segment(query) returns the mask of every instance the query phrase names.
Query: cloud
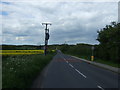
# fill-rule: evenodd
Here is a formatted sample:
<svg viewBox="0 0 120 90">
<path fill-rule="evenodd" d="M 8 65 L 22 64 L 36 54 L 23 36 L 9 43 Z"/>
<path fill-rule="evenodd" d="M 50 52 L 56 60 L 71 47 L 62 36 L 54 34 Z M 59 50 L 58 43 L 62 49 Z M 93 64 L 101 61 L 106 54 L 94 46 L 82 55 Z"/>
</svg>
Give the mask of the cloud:
<svg viewBox="0 0 120 90">
<path fill-rule="evenodd" d="M 8 44 L 37 44 L 39 43 L 44 44 L 44 32 L 45 26 L 40 25 L 44 22 L 51 22 L 53 26 L 48 26 L 49 29 L 50 27 L 50 39 L 49 44 L 57 44 L 57 43 L 61 44 L 67 41 L 72 44 L 81 43 L 85 43 L 94 44 L 99 43 L 96 41 L 97 35 L 97 30 L 103 28 L 106 24 L 110 24 L 111 21 L 117 21 L 117 16 L 118 18 L 117 11 L 118 11 L 117 2 L 34 2 L 30 1 L 32 2 L 6 2 L 2 3 L 2 13 L 3 11 L 8 14 L 7 15 L 3 14 L 1 15 L 2 17 L 2 23 L 0 23 L 2 25 L 2 29 L 3 43 Z"/>
</svg>

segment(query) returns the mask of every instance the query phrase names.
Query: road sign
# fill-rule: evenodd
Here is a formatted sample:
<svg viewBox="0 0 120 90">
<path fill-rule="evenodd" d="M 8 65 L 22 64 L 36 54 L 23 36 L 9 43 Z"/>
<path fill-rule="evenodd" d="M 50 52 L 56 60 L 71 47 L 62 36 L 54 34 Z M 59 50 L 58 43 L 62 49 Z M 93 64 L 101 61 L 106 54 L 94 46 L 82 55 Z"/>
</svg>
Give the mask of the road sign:
<svg viewBox="0 0 120 90">
<path fill-rule="evenodd" d="M 94 56 L 91 56 L 91 61 L 95 60 L 94 59 Z"/>
<path fill-rule="evenodd" d="M 93 45 L 91 49 L 94 50 L 95 49 Z"/>
</svg>

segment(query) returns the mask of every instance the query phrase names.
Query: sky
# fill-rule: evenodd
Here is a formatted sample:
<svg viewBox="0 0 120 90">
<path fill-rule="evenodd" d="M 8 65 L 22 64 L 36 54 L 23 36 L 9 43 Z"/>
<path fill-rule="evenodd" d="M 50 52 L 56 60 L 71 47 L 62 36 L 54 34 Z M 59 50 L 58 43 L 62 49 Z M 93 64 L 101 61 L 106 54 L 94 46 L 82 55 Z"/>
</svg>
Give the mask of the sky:
<svg viewBox="0 0 120 90">
<path fill-rule="evenodd" d="M 29 1 L 21 0 L 2 0 L 0 3 L 1 8 L 0 9 L 0 26 L 1 30 L 0 35 L 0 44 L 8 44 L 19 45 L 23 45 L 27 44 L 28 45 L 42 45 L 44 44 L 45 30 L 45 26 L 41 23 L 48 22 L 52 24 L 53 25 L 48 26 L 48 27 L 50 31 L 50 35 L 49 44 L 65 44 L 63 43 L 72 44 L 80 43 L 93 44 L 98 44 L 100 43 L 96 40 L 97 38 L 97 31 L 105 27 L 105 26 L 110 24 L 110 22 L 114 21 L 118 22 L 118 2 L 114 0 L 114 1 L 109 2 L 108 0 L 107 1 L 103 1 L 103 0 L 101 2 L 95 1 L 93 2 L 89 0 L 87 1 L 79 1 L 81 0 L 74 1 L 68 0 L 70 1 L 65 1 L 61 0 L 57 1 L 53 0 L 54 1 L 33 0 Z"/>
</svg>

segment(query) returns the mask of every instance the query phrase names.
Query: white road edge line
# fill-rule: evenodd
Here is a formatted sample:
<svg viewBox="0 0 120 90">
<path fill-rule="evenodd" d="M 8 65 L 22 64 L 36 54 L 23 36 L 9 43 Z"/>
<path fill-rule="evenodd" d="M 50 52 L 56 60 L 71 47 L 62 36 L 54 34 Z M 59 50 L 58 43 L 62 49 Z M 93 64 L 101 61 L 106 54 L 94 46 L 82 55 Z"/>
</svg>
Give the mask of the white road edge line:
<svg viewBox="0 0 120 90">
<path fill-rule="evenodd" d="M 76 69 L 75 70 L 85 78 L 86 78 L 86 76 Z"/>
<path fill-rule="evenodd" d="M 105 90 L 100 86 L 96 86 L 102 90 Z"/>
<path fill-rule="evenodd" d="M 69 64 L 72 68 L 74 68 L 73 65 Z"/>
</svg>

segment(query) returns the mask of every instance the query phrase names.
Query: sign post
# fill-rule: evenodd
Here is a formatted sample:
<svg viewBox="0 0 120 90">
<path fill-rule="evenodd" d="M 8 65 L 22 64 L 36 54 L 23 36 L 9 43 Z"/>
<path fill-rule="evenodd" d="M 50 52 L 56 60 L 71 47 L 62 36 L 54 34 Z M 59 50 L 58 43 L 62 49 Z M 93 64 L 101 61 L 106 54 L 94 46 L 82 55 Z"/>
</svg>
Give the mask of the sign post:
<svg viewBox="0 0 120 90">
<path fill-rule="evenodd" d="M 92 51 L 91 61 L 94 61 L 94 45 L 91 47 Z"/>
</svg>

